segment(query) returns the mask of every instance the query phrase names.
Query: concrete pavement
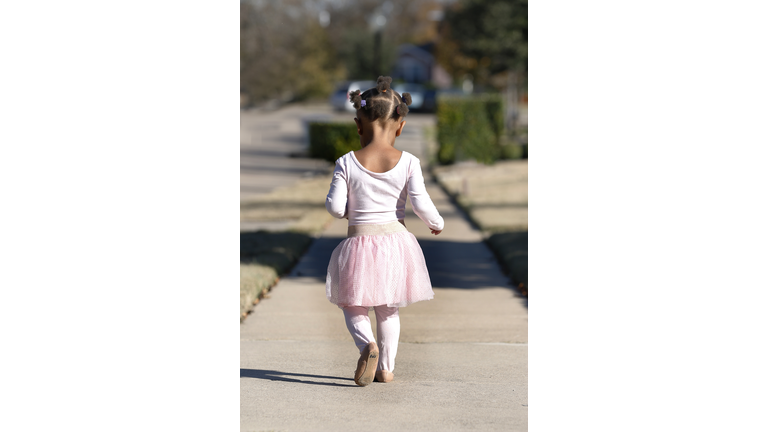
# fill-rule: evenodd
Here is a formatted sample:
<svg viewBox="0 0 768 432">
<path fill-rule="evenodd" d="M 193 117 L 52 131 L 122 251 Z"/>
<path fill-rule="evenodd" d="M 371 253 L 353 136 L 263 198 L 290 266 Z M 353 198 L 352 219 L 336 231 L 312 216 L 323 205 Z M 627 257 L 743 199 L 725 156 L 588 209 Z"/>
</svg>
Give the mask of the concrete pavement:
<svg viewBox="0 0 768 432">
<path fill-rule="evenodd" d="M 291 105 L 276 111 L 267 112 L 256 110 L 241 111 L 240 122 L 240 141 L 241 203 L 253 198 L 269 192 L 279 186 L 289 185 L 297 180 L 325 172 L 330 164 L 325 161 L 300 157 L 307 149 L 306 123 L 313 120 L 343 119 L 328 107 L 316 106 Z M 351 121 L 352 116 L 346 115 L 347 121 Z"/>
<path fill-rule="evenodd" d="M 312 105 L 290 105 L 275 111 L 251 110 L 241 111 L 240 179 L 241 231 L 304 229 L 311 226 L 323 225 L 325 217 L 324 201 L 334 164 L 321 160 L 307 158 L 308 140 L 308 123 L 312 121 L 328 121 L 353 123 L 354 113 L 333 111 L 329 105 L 316 104 Z M 422 165 L 427 166 L 427 159 L 423 147 L 423 127 L 434 123 L 434 115 L 413 113 L 409 116 L 407 125 L 398 141 L 398 147 L 415 154 L 423 159 Z"/>
<path fill-rule="evenodd" d="M 313 244 L 291 273 L 272 289 L 270 297 L 259 304 L 241 326 L 241 431 L 343 431 L 369 427 L 408 431 L 464 430 L 527 431 L 527 301 L 515 295 L 480 235 L 435 183 L 428 182 L 428 191 L 446 221 L 446 228 L 440 236 L 433 236 L 422 222 L 408 208 L 406 224 L 423 248 L 435 292 L 435 299 L 401 308 L 401 335 L 393 383 L 374 383 L 366 387 L 356 387 L 352 378 L 359 354 L 345 326 L 342 311 L 325 299 L 325 275 L 331 251 L 346 235 L 346 220 L 335 220 Z M 419 127 L 433 121 L 428 116 L 408 119 L 412 131 L 398 139 L 397 147 L 415 154 L 426 161 L 425 143 Z"/>
</svg>

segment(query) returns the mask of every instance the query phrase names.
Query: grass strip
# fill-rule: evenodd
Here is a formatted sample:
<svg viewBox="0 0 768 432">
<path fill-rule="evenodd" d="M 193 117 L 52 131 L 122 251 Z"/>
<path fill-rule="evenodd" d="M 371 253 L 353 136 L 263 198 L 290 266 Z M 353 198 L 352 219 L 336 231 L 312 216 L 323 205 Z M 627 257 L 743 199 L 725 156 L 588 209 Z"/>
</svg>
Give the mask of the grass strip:
<svg viewBox="0 0 768 432">
<path fill-rule="evenodd" d="M 308 179 L 302 179 L 288 186 L 280 187 L 265 195 L 241 203 L 240 210 L 241 222 L 269 222 L 282 221 L 289 222 L 284 231 L 301 232 L 309 234 L 321 232 L 324 228 L 333 218 L 327 211 L 325 207 L 325 200 L 331 180 L 331 172 Z"/>
<path fill-rule="evenodd" d="M 514 171 L 515 166 L 498 164 L 498 166 L 432 167 L 431 173 L 436 181 L 458 207 L 467 215 L 469 219 L 483 234 L 486 243 L 493 252 L 503 271 L 509 278 L 511 283 L 522 296 L 527 297 L 528 275 L 527 175 L 527 171 Z M 502 169 L 506 171 L 501 175 L 494 172 Z M 515 183 L 520 185 L 514 189 L 508 186 Z M 467 187 L 469 181 L 476 186 Z"/>
<path fill-rule="evenodd" d="M 257 231 L 257 232 L 240 232 L 240 322 L 244 320 L 255 304 L 259 302 L 278 281 L 281 276 L 290 271 L 312 242 L 312 237 L 304 233 L 292 232 L 275 232 Z"/>
<path fill-rule="evenodd" d="M 528 231 L 523 232 L 505 232 L 495 233 L 486 238 L 486 242 L 494 253 L 504 272 L 509 276 L 512 283 L 520 292 L 523 296 L 527 297 L 528 277 Z"/>
</svg>

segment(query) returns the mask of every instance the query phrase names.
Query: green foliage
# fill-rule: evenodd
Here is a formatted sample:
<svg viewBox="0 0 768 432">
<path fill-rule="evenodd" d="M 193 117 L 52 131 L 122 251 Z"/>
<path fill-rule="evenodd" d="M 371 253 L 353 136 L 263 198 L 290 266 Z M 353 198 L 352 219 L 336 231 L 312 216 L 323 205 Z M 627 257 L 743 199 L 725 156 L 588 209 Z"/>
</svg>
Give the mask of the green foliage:
<svg viewBox="0 0 768 432">
<path fill-rule="evenodd" d="M 506 144 L 501 147 L 501 159 L 507 160 L 522 159 L 524 156 L 524 148 L 522 145 L 514 144 Z"/>
<path fill-rule="evenodd" d="M 478 96 L 483 103 L 487 117 L 494 135 L 499 140 L 504 131 L 504 106 L 501 95 L 497 94 L 485 94 L 487 95 Z"/>
<path fill-rule="evenodd" d="M 389 38 L 383 37 L 381 41 L 381 57 L 378 65 L 374 68 L 374 35 L 365 28 L 352 27 L 343 32 L 343 38 L 336 50 L 339 59 L 346 69 L 347 77 L 351 79 L 375 79 L 380 75 L 389 75 L 397 55 L 397 47 Z"/>
<path fill-rule="evenodd" d="M 309 124 L 309 145 L 310 157 L 323 159 L 334 163 L 338 158 L 351 151 L 360 149 L 359 135 L 355 124 L 343 123 L 323 123 L 315 122 Z"/>
<path fill-rule="evenodd" d="M 501 158 L 501 137 L 503 133 L 503 119 L 504 109 L 500 94 L 492 94 L 469 97 L 450 97 L 440 98 L 437 104 L 437 139 L 439 144 L 438 155 L 438 161 L 442 164 L 450 164 L 458 161 L 472 159 L 489 164 Z"/>
<path fill-rule="evenodd" d="M 527 159 L 527 144 L 512 136 L 502 136 L 501 151 L 501 159 L 506 160 L 523 159 Z"/>
<path fill-rule="evenodd" d="M 259 5 L 248 2 L 241 3 L 240 78 L 240 86 L 248 95 L 250 103 L 273 99 L 285 101 L 325 98 L 333 91 L 333 83 L 344 77 L 344 69 L 338 62 L 335 46 L 331 42 L 327 32 L 318 22 L 316 16 L 312 17 L 302 14 L 296 16 L 290 12 L 291 8 L 278 2 L 270 2 Z"/>
<path fill-rule="evenodd" d="M 345 75 L 335 59 L 336 55 L 333 47 L 329 40 L 326 32 L 318 25 L 312 23 L 306 27 L 305 33 L 300 45 L 297 49 L 300 54 L 300 58 L 294 85 L 296 100 L 315 99 L 326 99 L 334 89 L 333 82 L 341 79 Z"/>
<path fill-rule="evenodd" d="M 492 74 L 512 69 L 519 70 L 527 70 L 527 0 L 462 0 L 456 6 L 446 11 L 445 21 L 450 29 L 451 39 L 456 43 L 460 53 L 476 60 Z"/>
</svg>

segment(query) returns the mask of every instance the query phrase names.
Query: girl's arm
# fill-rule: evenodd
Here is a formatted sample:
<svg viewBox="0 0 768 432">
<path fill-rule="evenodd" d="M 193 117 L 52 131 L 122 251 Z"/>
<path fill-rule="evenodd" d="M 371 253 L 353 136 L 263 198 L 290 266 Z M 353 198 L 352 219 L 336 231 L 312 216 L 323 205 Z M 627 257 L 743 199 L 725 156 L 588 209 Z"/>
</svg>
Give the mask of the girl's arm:
<svg viewBox="0 0 768 432">
<path fill-rule="evenodd" d="M 437 234 L 444 229 L 444 221 L 437 210 L 426 190 L 423 176 L 420 165 L 420 161 L 413 156 L 410 167 L 407 185 L 408 196 L 410 197 L 412 207 L 414 212 L 430 229 L 433 233 Z"/>
<path fill-rule="evenodd" d="M 341 158 L 336 161 L 336 163 L 329 192 L 327 196 L 325 205 L 328 212 L 333 216 L 340 219 L 345 217 L 347 213 L 347 182 L 346 173 Z"/>
</svg>

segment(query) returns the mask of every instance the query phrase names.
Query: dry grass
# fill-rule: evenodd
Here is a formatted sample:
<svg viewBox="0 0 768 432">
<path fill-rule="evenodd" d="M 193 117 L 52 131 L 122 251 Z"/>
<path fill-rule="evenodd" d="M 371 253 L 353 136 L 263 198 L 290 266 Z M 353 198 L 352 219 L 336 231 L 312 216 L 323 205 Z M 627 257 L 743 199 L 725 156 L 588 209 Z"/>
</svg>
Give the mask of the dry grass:
<svg viewBox="0 0 768 432">
<path fill-rule="evenodd" d="M 472 221 L 484 232 L 487 244 L 494 252 L 502 268 L 509 277 L 512 283 L 523 295 L 527 296 L 528 284 L 527 248 L 528 228 L 528 160 L 513 160 L 501 161 L 489 166 L 475 163 L 461 163 L 453 165 L 433 167 L 432 172 L 438 182 L 455 200 L 469 216 Z"/>
<path fill-rule="evenodd" d="M 265 222 L 284 221 L 289 222 L 287 231 L 310 233 L 320 232 L 333 218 L 325 209 L 325 199 L 330 186 L 331 176 L 329 174 L 308 179 L 303 179 L 289 186 L 278 188 L 270 193 L 249 201 L 241 203 L 240 217 L 241 221 L 254 222 Z"/>
<path fill-rule="evenodd" d="M 442 186 L 470 216 L 474 223 L 482 230 L 488 232 L 511 231 L 519 232 L 528 230 L 528 167 L 527 160 L 514 160 L 512 161 L 501 161 L 489 166 L 475 163 L 462 163 L 454 165 L 434 167 L 432 171 L 436 179 Z"/>
<path fill-rule="evenodd" d="M 325 198 L 328 192 L 331 178 L 330 172 L 325 175 L 301 180 L 289 186 L 278 188 L 270 193 L 250 201 L 241 203 L 240 221 L 255 222 L 287 222 L 281 225 L 282 232 L 241 232 L 240 243 L 241 254 L 240 273 L 240 316 L 241 322 L 253 308 L 279 280 L 281 276 L 289 271 L 308 247 L 312 239 L 311 235 L 322 231 L 333 218 L 325 209 Z"/>
<path fill-rule="evenodd" d="M 279 277 L 288 272 L 304 253 L 313 239 L 308 235 L 303 233 L 273 233 L 262 231 L 256 232 L 244 232 L 240 234 L 240 318 L 241 322 L 251 310 L 268 292 L 279 281 Z"/>
</svg>

